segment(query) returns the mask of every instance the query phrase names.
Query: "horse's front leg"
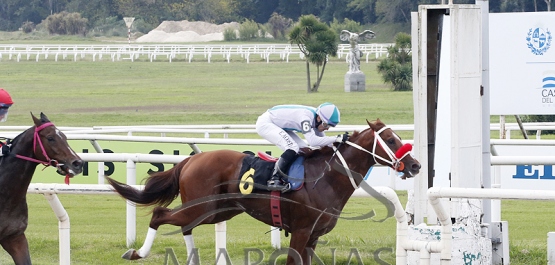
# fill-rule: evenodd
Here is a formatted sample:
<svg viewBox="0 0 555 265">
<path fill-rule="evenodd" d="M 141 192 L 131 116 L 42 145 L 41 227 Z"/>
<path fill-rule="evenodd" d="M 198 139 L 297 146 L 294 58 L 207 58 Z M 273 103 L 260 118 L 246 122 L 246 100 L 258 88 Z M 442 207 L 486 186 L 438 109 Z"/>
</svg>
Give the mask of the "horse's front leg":
<svg viewBox="0 0 555 265">
<path fill-rule="evenodd" d="M 315 237 L 317 238 L 313 238 L 308 241 L 306 246 L 305 247 L 305 254 L 307 262 L 303 264 L 312 264 L 312 260 L 313 256 L 315 253 L 316 246 L 318 242 L 318 238 L 320 237 Z"/>
<path fill-rule="evenodd" d="M 29 252 L 28 242 L 24 233 L 16 236 L 5 239 L 0 242 L 0 244 L 8 253 L 12 258 L 15 264 L 16 265 L 32 265 Z"/>
<path fill-rule="evenodd" d="M 122 256 L 123 259 L 131 260 L 135 260 L 147 257 L 149 254 L 155 238 L 158 229 L 160 225 L 168 223 L 167 222 L 166 218 L 171 218 L 171 210 L 167 208 L 161 207 L 157 207 L 153 210 L 153 214 L 149 226 L 148 232 L 144 242 L 142 246 L 139 250 L 130 249 L 125 253 Z"/>
<path fill-rule="evenodd" d="M 310 237 L 311 233 L 311 229 L 301 229 L 303 230 L 298 230 L 293 233 L 291 237 L 290 243 L 289 256 L 288 254 L 286 265 L 310 265 L 309 260 L 310 260 L 307 254 L 306 247 Z"/>
</svg>

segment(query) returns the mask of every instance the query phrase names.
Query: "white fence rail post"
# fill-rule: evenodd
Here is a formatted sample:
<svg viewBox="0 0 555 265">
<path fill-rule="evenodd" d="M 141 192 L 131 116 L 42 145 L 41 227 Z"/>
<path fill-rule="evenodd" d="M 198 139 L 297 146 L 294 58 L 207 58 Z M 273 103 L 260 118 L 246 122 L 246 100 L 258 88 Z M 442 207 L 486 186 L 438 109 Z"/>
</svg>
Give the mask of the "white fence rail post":
<svg viewBox="0 0 555 265">
<path fill-rule="evenodd" d="M 547 235 L 547 255 L 548 265 L 555 265 L 555 232 L 549 232 Z"/>
<path fill-rule="evenodd" d="M 48 201 L 56 216 L 59 221 L 59 255 L 60 265 L 70 265 L 70 250 L 71 252 L 70 243 L 70 220 L 68 215 L 65 209 L 59 200 L 56 194 L 49 193 L 45 193 L 44 196 Z"/>
<path fill-rule="evenodd" d="M 127 214 L 126 215 L 126 239 L 127 247 L 129 247 L 135 242 L 136 238 L 136 207 L 129 201 L 127 201 L 126 209 Z M 134 161 L 129 158 L 126 163 L 127 165 L 127 185 L 136 185 L 136 165 Z"/>
</svg>

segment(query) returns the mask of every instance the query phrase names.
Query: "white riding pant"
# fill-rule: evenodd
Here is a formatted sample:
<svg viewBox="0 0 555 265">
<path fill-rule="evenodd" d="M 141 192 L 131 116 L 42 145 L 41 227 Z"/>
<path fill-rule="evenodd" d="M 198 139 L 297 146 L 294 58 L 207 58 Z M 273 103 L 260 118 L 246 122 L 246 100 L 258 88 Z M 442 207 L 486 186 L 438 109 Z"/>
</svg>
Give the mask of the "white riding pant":
<svg viewBox="0 0 555 265">
<path fill-rule="evenodd" d="M 270 142 L 274 144 L 284 151 L 288 149 L 291 149 L 298 153 L 300 148 L 309 146 L 293 131 L 286 131 L 281 128 L 273 123 L 268 112 L 266 112 L 260 116 L 257 120 L 256 125 L 256 130 L 259 135 Z"/>
</svg>

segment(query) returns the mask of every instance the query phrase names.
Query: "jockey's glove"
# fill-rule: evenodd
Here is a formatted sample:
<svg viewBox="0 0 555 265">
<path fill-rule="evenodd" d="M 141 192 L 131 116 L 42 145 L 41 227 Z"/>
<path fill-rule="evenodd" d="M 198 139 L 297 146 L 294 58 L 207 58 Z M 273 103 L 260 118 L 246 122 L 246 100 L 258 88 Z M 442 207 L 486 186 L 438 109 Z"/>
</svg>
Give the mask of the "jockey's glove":
<svg viewBox="0 0 555 265">
<path fill-rule="evenodd" d="M 348 140 L 349 136 L 348 132 L 345 133 L 337 136 L 337 138 L 335 142 L 341 143 L 345 143 Z"/>
<path fill-rule="evenodd" d="M 4 156 L 9 154 L 10 153 L 10 149 L 9 145 L 3 144 L 2 146 L 1 144 L 0 150 L 1 148 L 0 156 Z"/>
</svg>

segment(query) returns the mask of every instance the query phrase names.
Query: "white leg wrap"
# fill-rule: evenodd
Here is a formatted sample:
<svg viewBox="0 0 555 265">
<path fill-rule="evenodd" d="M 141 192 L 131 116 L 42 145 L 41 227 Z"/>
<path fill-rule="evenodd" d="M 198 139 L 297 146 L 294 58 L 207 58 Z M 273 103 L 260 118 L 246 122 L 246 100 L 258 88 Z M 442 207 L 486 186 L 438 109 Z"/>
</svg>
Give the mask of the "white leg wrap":
<svg viewBox="0 0 555 265">
<path fill-rule="evenodd" d="M 149 255 L 151 248 L 157 232 L 158 231 L 154 229 L 149 227 L 146 238 L 143 245 L 137 252 L 137 253 L 140 257 L 144 258 Z"/>
<path fill-rule="evenodd" d="M 195 246 L 194 243 L 193 235 L 192 234 L 190 235 L 185 235 L 184 238 L 186 244 L 187 252 L 188 256 L 190 256 Z"/>
</svg>

